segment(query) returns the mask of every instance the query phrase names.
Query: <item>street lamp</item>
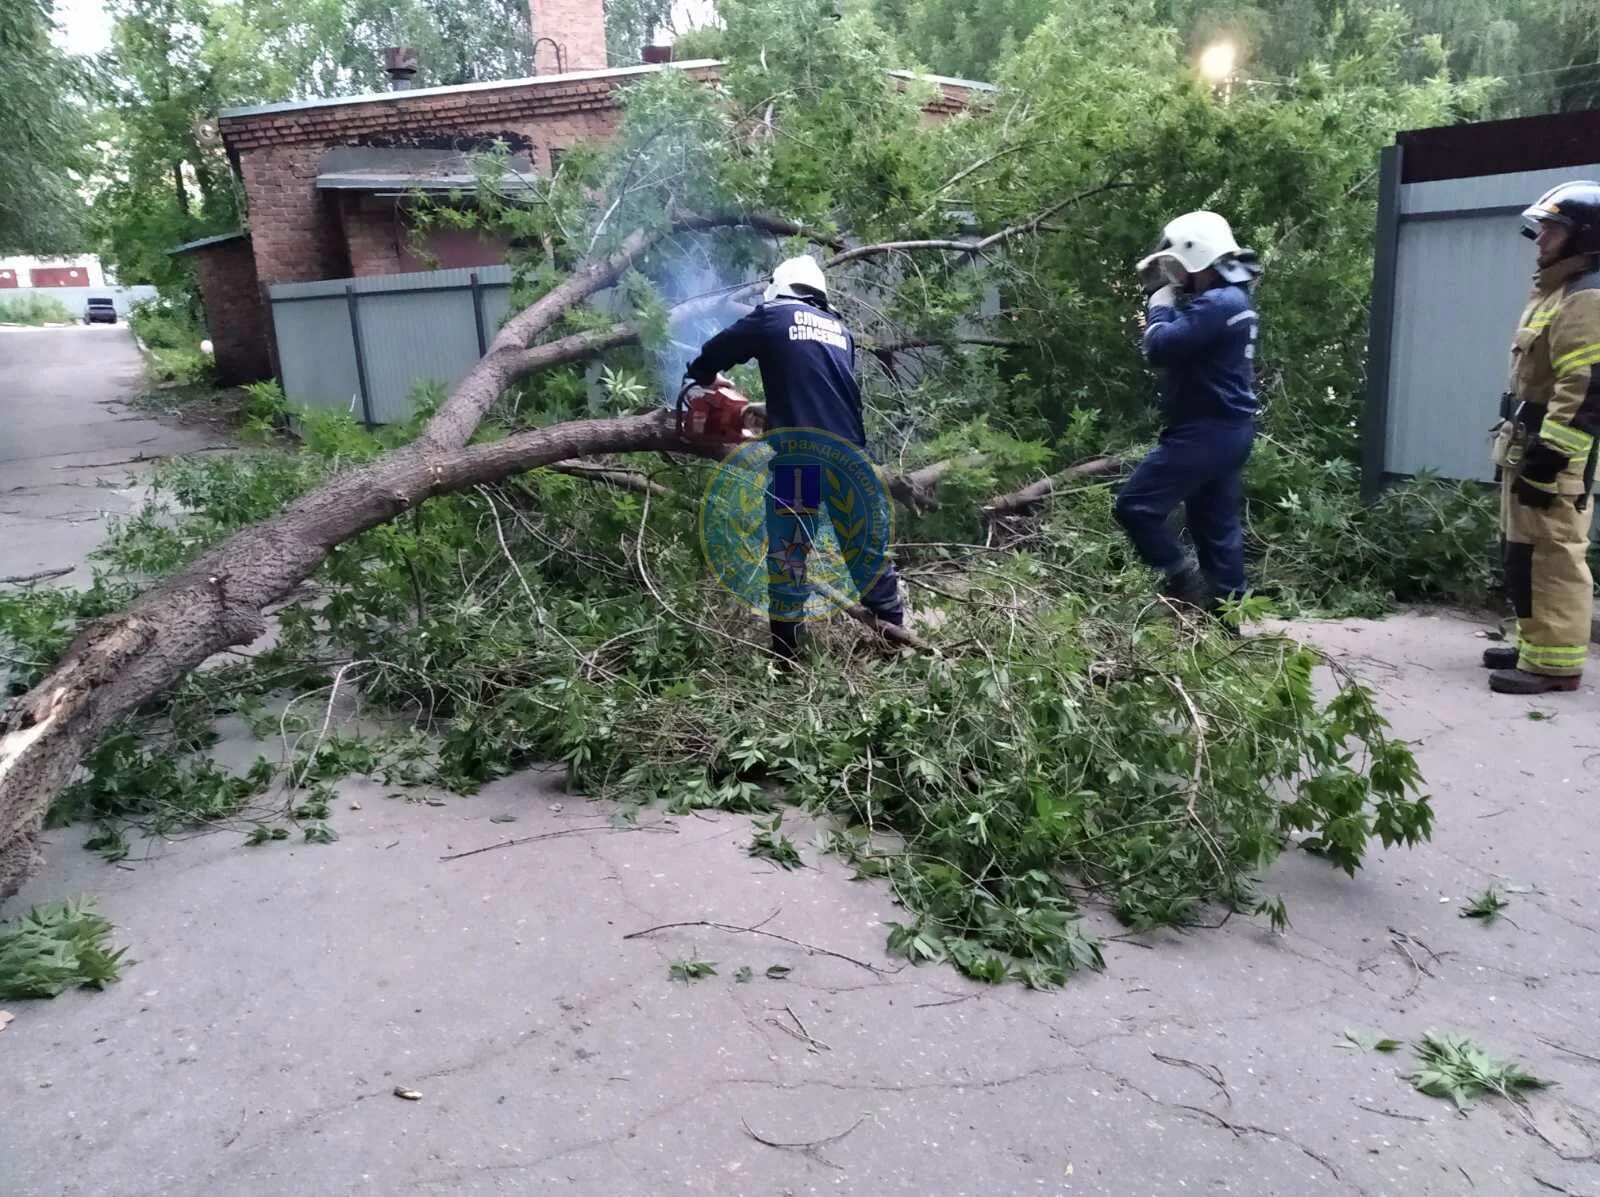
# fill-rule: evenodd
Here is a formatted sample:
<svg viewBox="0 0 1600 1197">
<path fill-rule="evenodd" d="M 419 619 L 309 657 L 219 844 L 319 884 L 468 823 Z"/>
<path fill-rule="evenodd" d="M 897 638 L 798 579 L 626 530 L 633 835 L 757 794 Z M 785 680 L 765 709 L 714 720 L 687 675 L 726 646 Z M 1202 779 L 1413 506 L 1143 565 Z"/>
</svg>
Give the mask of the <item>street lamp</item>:
<svg viewBox="0 0 1600 1197">
<path fill-rule="evenodd" d="M 1226 41 L 1219 41 L 1205 48 L 1199 57 L 1198 66 L 1201 73 L 1215 87 L 1223 87 L 1225 100 L 1231 98 L 1231 87 L 1237 60 L 1237 50 L 1233 43 Z"/>
</svg>

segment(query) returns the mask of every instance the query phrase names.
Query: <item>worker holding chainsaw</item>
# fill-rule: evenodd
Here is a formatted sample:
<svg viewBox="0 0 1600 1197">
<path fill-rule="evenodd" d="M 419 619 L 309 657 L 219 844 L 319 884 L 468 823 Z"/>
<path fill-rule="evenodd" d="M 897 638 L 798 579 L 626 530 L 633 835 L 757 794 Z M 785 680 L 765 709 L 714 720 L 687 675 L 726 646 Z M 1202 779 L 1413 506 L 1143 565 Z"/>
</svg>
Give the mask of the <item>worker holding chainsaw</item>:
<svg viewBox="0 0 1600 1197">
<path fill-rule="evenodd" d="M 1529 695 L 1577 690 L 1588 655 L 1594 588 L 1587 561 L 1592 517 L 1590 506 L 1596 467 L 1596 437 L 1600 435 L 1600 182 L 1573 182 L 1554 188 L 1523 212 L 1523 235 L 1536 241 L 1538 269 L 1533 290 L 1513 339 L 1510 389 L 1504 397 L 1493 455 L 1502 486 L 1501 523 L 1505 583 L 1516 615 L 1517 645 L 1489 649 L 1483 656 L 1494 692 Z"/>
<path fill-rule="evenodd" d="M 1259 321 L 1250 292 L 1261 271 L 1255 254 L 1239 246 L 1226 219 L 1214 213 L 1197 210 L 1168 223 L 1156 252 L 1139 263 L 1137 270 L 1148 294 L 1142 348 L 1148 362 L 1160 369 L 1164 427 L 1157 446 L 1136 469 L 1117 497 L 1114 512 L 1142 560 L 1164 577 L 1162 592 L 1173 601 L 1205 610 L 1219 610 L 1221 600 L 1240 598 L 1246 591 L 1242 518 L 1243 472 L 1252 447 L 1257 401 L 1253 384 Z M 1194 553 L 1191 558 L 1173 527 L 1171 517 L 1181 504 Z"/>
<path fill-rule="evenodd" d="M 714 388 L 723 372 L 754 358 L 759 364 L 766 400 L 768 441 L 783 430 L 801 430 L 821 442 L 834 437 L 868 465 L 861 393 L 855 375 L 855 344 L 850 331 L 829 305 L 826 277 L 817 262 L 809 256 L 790 259 L 777 266 L 760 306 L 707 341 L 686 370 L 691 381 L 702 388 Z M 852 517 L 840 508 L 839 498 L 791 494 L 787 483 L 770 478 L 767 489 L 768 607 L 774 654 L 789 661 L 798 655 L 800 626 L 806 609 L 806 561 L 821 518 L 827 517 L 843 550 Z M 905 621 L 898 576 L 886 553 L 844 552 L 861 603 L 882 622 L 899 626 Z"/>
</svg>

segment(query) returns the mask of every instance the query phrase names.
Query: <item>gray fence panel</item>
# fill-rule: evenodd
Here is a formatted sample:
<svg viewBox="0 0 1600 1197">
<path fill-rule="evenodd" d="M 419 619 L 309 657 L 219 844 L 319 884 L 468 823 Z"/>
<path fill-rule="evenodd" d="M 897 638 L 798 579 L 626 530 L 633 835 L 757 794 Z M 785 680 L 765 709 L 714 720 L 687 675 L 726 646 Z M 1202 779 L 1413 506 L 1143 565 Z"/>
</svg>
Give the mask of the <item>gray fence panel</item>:
<svg viewBox="0 0 1600 1197">
<path fill-rule="evenodd" d="M 1518 235 L 1520 223 L 1516 215 L 1493 215 L 1404 224 L 1400 228 L 1385 470 L 1391 474 L 1412 475 L 1427 471 L 1458 479 L 1492 480 L 1494 470 L 1489 460 L 1489 429 L 1497 418 L 1499 399 L 1508 382 L 1510 339 L 1531 284 L 1531 243 Z"/>
<path fill-rule="evenodd" d="M 511 290 L 509 282 L 494 284 L 484 282 L 480 276 L 482 287 L 482 300 L 486 333 L 491 342 L 510 312 Z"/>
<path fill-rule="evenodd" d="M 1567 179 L 1600 178 L 1600 164 L 1402 185 L 1399 189 L 1399 225 L 1393 273 L 1393 306 L 1386 327 L 1373 327 L 1374 394 L 1368 398 L 1382 414 L 1382 428 L 1369 428 L 1372 473 L 1389 478 L 1430 472 L 1450 478 L 1492 480 L 1488 431 L 1508 380 L 1509 348 L 1518 316 L 1527 299 L 1536 265 L 1532 244 L 1520 235 L 1519 212 L 1549 188 Z M 1379 377 L 1384 345 L 1388 347 L 1387 378 Z M 1378 295 L 1385 280 L 1374 279 Z"/>
<path fill-rule="evenodd" d="M 291 405 L 350 411 L 359 418 L 362 411 L 355 353 L 350 331 L 347 302 L 342 290 L 336 296 L 274 304 L 272 314 L 277 342 L 279 368 L 286 397 Z"/>
<path fill-rule="evenodd" d="M 286 396 L 292 405 L 338 408 L 379 423 L 402 422 L 412 414 L 411 398 L 419 384 L 430 381 L 451 387 L 472 368 L 479 355 L 472 296 L 473 278 L 476 274 L 490 340 L 508 308 L 509 267 L 491 267 L 273 285 L 269 290 L 278 356 Z M 360 355 L 354 341 L 350 308 L 353 294 L 361 336 Z M 365 373 L 365 403 L 360 394 Z"/>
<path fill-rule="evenodd" d="M 419 384 L 430 381 L 450 388 L 470 371 L 479 357 L 470 290 L 412 293 L 400 291 L 360 295 L 358 305 L 373 419 L 376 423 L 404 423 L 413 411 L 412 398 Z"/>
</svg>

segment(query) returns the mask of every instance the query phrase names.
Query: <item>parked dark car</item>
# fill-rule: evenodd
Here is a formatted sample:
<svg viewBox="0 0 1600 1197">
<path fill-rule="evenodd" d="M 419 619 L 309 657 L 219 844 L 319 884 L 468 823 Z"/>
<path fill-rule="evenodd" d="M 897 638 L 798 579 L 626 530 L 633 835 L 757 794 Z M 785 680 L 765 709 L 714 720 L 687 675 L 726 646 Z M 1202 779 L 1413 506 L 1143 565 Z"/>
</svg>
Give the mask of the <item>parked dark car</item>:
<svg viewBox="0 0 1600 1197">
<path fill-rule="evenodd" d="M 85 324 L 102 323 L 117 324 L 117 315 L 113 300 L 109 298 L 94 297 L 87 300 L 83 318 Z"/>
</svg>

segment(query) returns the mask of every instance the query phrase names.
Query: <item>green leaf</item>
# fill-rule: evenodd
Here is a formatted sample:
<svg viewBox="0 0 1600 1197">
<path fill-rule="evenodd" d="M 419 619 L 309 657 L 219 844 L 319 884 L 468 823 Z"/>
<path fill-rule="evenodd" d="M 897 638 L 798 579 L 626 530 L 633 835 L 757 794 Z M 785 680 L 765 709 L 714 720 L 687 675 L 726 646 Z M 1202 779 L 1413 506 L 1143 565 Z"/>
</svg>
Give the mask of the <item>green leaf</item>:
<svg viewBox="0 0 1600 1197">
<path fill-rule="evenodd" d="M 715 963 L 696 959 L 687 959 L 672 963 L 669 967 L 669 975 L 670 979 L 686 983 L 716 975 Z"/>
<path fill-rule="evenodd" d="M 780 980 L 786 979 L 793 970 L 790 966 L 779 964 L 770 965 L 766 970 L 767 979 Z"/>
</svg>

